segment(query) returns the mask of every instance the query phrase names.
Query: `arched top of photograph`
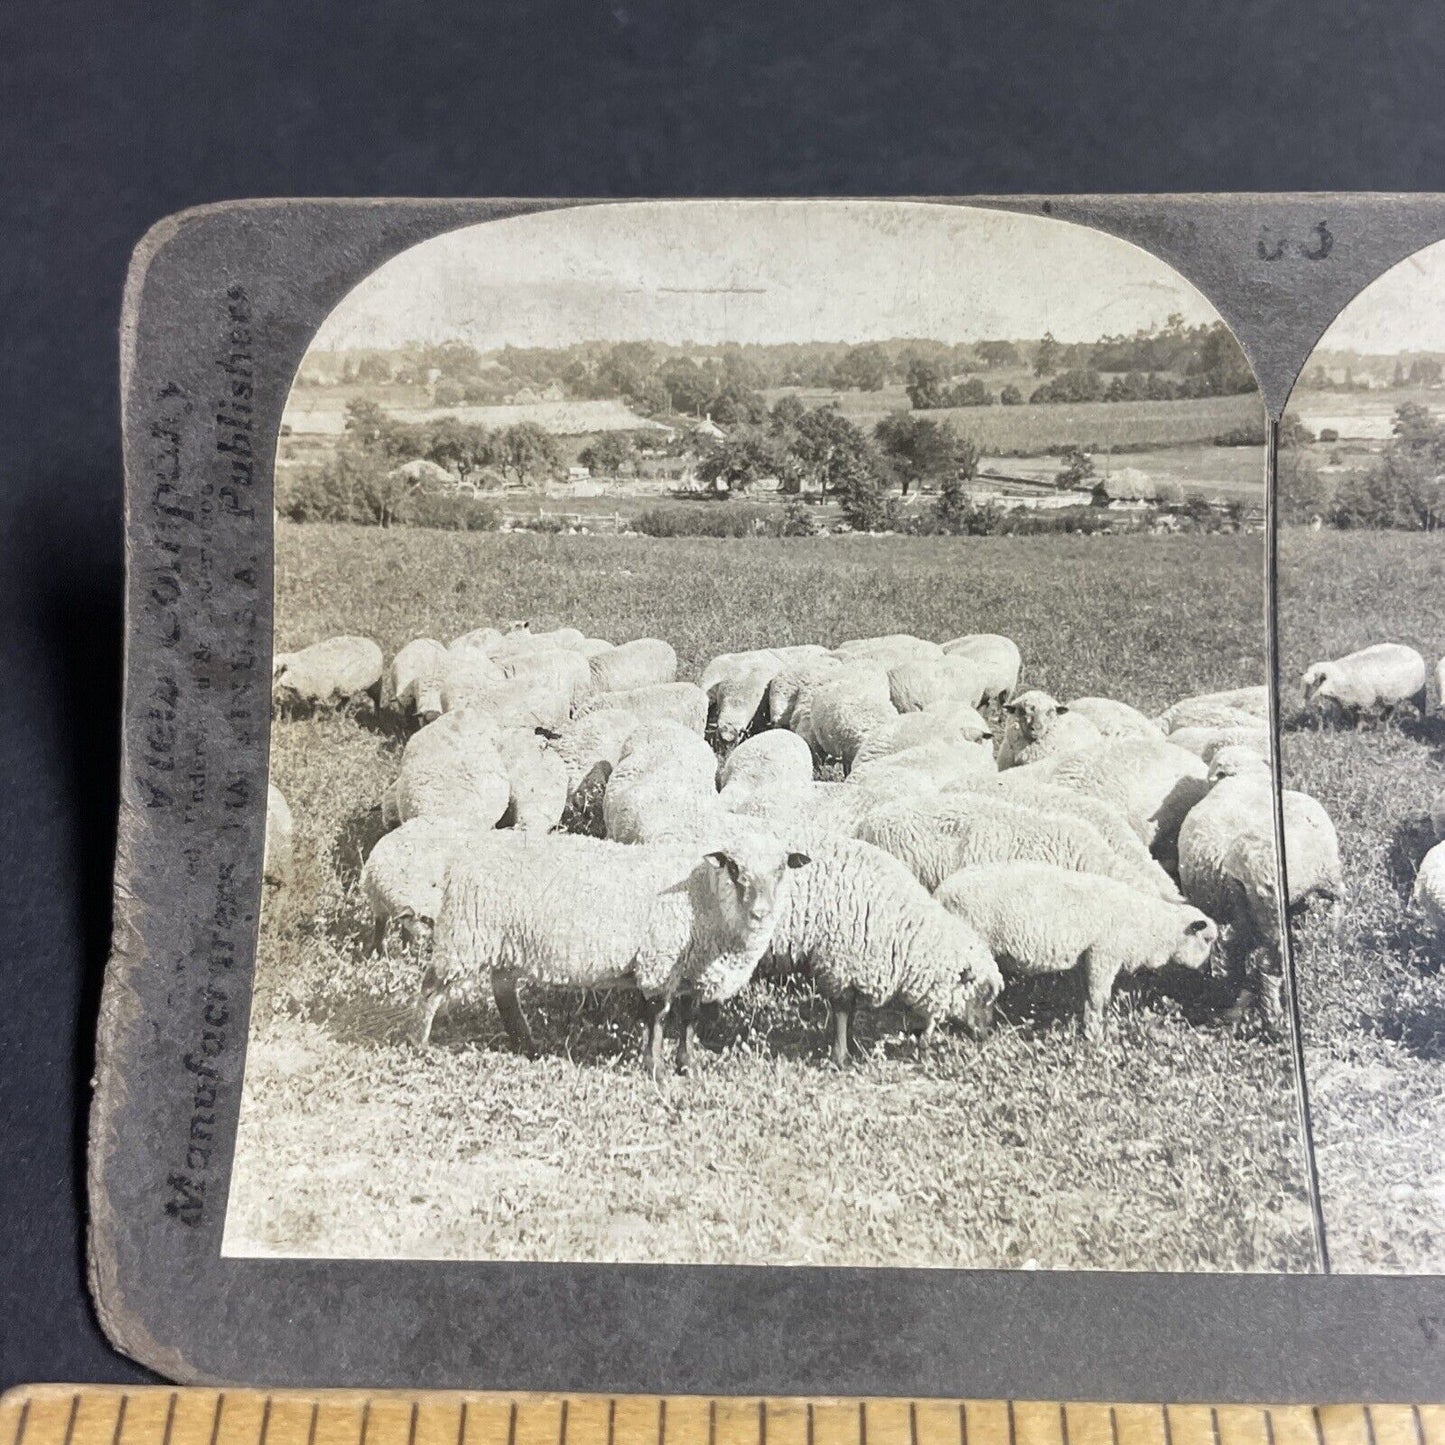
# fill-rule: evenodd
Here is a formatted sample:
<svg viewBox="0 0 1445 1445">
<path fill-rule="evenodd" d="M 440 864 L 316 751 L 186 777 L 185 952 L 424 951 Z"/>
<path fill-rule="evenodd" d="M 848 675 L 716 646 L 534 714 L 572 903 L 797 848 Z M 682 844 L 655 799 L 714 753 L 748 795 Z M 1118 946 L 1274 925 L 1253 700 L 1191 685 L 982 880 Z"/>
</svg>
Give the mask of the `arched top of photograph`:
<svg viewBox="0 0 1445 1445">
<path fill-rule="evenodd" d="M 1321 528 L 1435 531 L 1445 524 L 1445 240 L 1424 248 L 1392 267 L 1353 298 L 1324 333 L 1302 369 L 1280 424 L 1280 503 L 1283 522 Z"/>
<path fill-rule="evenodd" d="M 286 519 L 456 527 L 527 526 L 541 514 L 579 531 L 603 498 L 612 527 L 667 528 L 665 498 L 748 496 L 777 512 L 748 519 L 765 531 L 1015 530 L 1016 522 L 1080 530 L 1123 524 L 1235 530 L 1262 524 L 1264 413 L 1250 365 L 1212 303 L 1167 263 L 1123 239 L 1066 221 L 970 206 L 898 201 L 708 200 L 575 205 L 468 226 L 414 245 L 365 277 L 327 317 L 300 365 L 282 422 L 276 509 Z M 707 509 L 709 530 L 734 528 L 743 509 Z M 670 521 L 693 531 L 703 518 L 690 508 Z"/>
</svg>

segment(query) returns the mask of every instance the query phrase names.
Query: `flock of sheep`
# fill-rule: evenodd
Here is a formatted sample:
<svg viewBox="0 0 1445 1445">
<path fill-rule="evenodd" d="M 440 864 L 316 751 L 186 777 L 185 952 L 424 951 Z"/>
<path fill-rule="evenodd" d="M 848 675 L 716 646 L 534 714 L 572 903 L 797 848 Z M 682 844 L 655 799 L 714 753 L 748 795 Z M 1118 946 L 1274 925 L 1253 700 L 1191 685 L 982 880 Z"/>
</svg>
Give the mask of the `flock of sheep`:
<svg viewBox="0 0 1445 1445">
<path fill-rule="evenodd" d="M 427 1041 L 437 1009 L 455 986 L 488 978 L 509 1037 L 529 1052 L 536 1049 L 517 996 L 520 984 L 637 991 L 643 1000 L 648 1067 L 661 1068 L 664 1024 L 674 1006 L 681 1020 L 677 1067 L 688 1068 L 697 1005 L 732 998 L 762 965 L 808 972 L 833 1006 L 835 1060 L 849 1058 L 855 1006 L 903 1002 L 924 1034 L 941 1021 L 984 1032 L 997 994 L 1014 980 L 1073 974 L 1085 1033 L 1098 1032 L 1118 975 L 1178 965 L 1199 971 L 1214 957 L 1244 1000 L 1278 980 L 1281 939 L 1267 691 L 1263 685 L 1184 698 L 1153 719 L 1118 699 L 1084 696 L 1062 704 L 1039 690 L 1019 690 L 1020 650 L 1006 637 L 980 633 L 941 643 L 903 635 L 724 654 L 681 682 L 674 648 L 655 638 L 614 645 L 567 627 L 540 633 L 523 624 L 407 643 L 386 668 L 375 642 L 341 636 L 274 659 L 276 714 L 371 699 L 408 733 L 397 773 L 380 804 L 386 829 L 361 870 L 377 951 L 398 933 L 419 957 L 419 1038 Z M 1424 661 L 1390 645 L 1312 668 L 1304 677 L 1306 707 L 1358 716 L 1424 700 Z M 1325 810 L 1306 794 L 1283 792 L 1289 909 L 1344 896 L 1337 837 Z M 273 786 L 267 822 L 267 880 L 284 887 L 293 851 L 290 812 Z M 1417 891 L 1445 927 L 1445 847 L 1426 858 Z"/>
</svg>

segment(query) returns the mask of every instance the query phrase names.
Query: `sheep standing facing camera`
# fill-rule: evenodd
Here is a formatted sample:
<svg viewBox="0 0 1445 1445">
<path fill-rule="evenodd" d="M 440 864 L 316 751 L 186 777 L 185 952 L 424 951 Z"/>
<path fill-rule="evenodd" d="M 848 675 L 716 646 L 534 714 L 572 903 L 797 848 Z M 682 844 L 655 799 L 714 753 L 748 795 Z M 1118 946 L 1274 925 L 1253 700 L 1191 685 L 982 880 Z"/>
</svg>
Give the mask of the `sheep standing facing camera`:
<svg viewBox="0 0 1445 1445">
<path fill-rule="evenodd" d="M 1033 690 L 1019 695 L 1003 706 L 1007 719 L 997 758 L 999 770 L 1021 766 L 1060 756 L 1100 741 L 1102 735 L 1094 722 L 1082 714 L 1076 714 L 1043 691 Z"/>
<path fill-rule="evenodd" d="M 678 993 L 708 1002 L 730 998 L 748 983 L 773 934 L 793 873 L 811 860 L 764 834 L 734 830 L 721 839 L 689 844 L 624 844 L 566 835 L 531 837 L 501 833 L 448 868 L 420 1001 L 419 1039 L 427 1043 L 438 1007 L 452 986 L 469 977 L 489 977 L 501 1016 L 513 1043 L 535 1057 L 536 1045 L 520 1006 L 516 988 L 523 981 L 586 990 L 634 987 L 643 995 L 647 1017 L 647 1064 L 655 1076 L 661 1069 L 664 1021 Z M 686 1070 L 692 1031 L 686 1029 L 678 1054 L 679 1069 Z"/>
</svg>

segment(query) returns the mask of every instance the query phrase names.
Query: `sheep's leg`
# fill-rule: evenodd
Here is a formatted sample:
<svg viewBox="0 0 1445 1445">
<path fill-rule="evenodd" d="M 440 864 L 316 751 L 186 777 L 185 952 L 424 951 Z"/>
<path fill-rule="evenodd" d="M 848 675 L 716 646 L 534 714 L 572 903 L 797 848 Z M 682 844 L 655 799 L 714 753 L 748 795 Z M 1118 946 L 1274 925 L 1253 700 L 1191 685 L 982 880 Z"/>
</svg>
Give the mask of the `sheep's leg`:
<svg viewBox="0 0 1445 1445">
<path fill-rule="evenodd" d="M 844 1068 L 855 1050 L 854 1017 L 857 1000 L 856 989 L 849 988 L 831 1001 L 834 1013 L 833 1061 L 837 1067 Z"/>
<path fill-rule="evenodd" d="M 537 1044 L 519 1002 L 516 978 L 509 975 L 493 972 L 492 983 L 494 998 L 501 1018 L 509 1038 L 516 1047 L 531 1059 L 536 1059 L 539 1055 Z"/>
<path fill-rule="evenodd" d="M 446 992 L 446 983 L 429 965 L 423 976 L 421 996 L 419 1003 L 419 1014 L 417 1040 L 419 1047 L 428 1047 L 435 1018 Z"/>
<path fill-rule="evenodd" d="M 643 994 L 644 1025 L 646 1029 L 645 1064 L 654 1079 L 660 1079 L 665 1041 L 665 1025 L 672 1001 L 668 995 L 655 996 Z"/>
<path fill-rule="evenodd" d="M 695 997 L 690 992 L 678 996 L 677 1009 L 681 1030 L 676 1059 L 676 1071 L 681 1075 L 689 1074 L 692 1062 L 692 1054 L 696 1044 L 696 1028 L 698 1009 Z"/>
<path fill-rule="evenodd" d="M 1111 1000 L 1118 969 L 1117 964 L 1098 955 L 1091 949 L 1084 953 L 1079 964 L 1083 988 L 1082 1013 L 1081 1023 L 1084 1036 L 1091 1041 L 1097 1041 L 1103 1034 L 1105 1012 Z"/>
</svg>

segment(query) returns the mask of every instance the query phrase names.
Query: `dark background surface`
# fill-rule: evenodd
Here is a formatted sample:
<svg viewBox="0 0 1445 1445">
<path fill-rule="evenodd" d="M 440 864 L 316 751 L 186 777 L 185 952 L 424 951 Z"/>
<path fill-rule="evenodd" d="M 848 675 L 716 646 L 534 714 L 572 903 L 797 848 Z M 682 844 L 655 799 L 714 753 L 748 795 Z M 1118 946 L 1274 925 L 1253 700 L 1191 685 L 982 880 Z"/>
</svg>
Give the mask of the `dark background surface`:
<svg viewBox="0 0 1445 1445">
<path fill-rule="evenodd" d="M 123 568 L 116 325 L 128 252 L 154 219 L 188 205 L 234 197 L 286 195 L 594 195 L 1445 189 L 1445 15 L 1419 3 L 1102 3 L 869 5 L 699 4 L 681 0 L 404 6 L 373 0 L 310 10 L 288 3 L 210 6 L 15 3 L 0 8 L 0 892 L 0 1381 L 142 1379 L 100 1336 L 86 1301 L 82 1262 L 83 1155 L 92 1025 L 108 940 L 116 786 Z"/>
</svg>

